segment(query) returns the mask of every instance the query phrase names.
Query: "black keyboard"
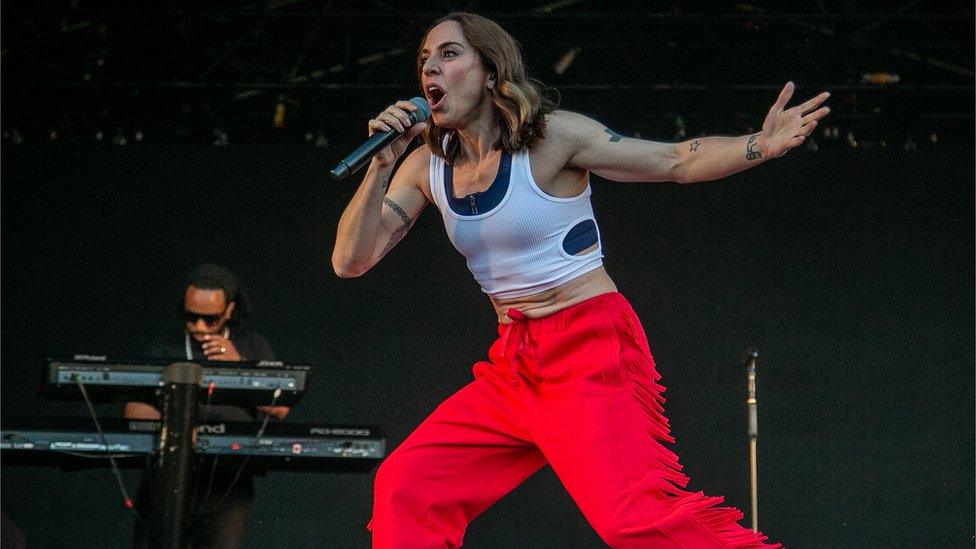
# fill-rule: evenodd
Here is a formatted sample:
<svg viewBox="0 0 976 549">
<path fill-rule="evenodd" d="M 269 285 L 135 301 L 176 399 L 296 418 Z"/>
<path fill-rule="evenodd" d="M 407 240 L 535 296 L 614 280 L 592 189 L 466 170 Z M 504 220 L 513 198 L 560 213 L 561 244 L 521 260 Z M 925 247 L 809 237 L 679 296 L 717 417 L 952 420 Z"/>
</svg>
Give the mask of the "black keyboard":
<svg viewBox="0 0 976 549">
<path fill-rule="evenodd" d="M 256 436 L 260 423 L 215 422 L 198 424 L 194 450 L 197 454 L 250 456 L 255 463 L 263 463 L 273 468 L 314 467 L 344 461 L 377 461 L 385 456 L 385 440 L 375 427 L 320 424 L 269 423 L 260 437 Z M 19 457 L 21 462 L 33 461 L 39 454 L 57 454 L 68 456 L 104 457 L 110 455 L 121 457 L 139 457 L 157 450 L 159 443 L 159 423 L 154 421 L 113 419 L 101 419 L 104 439 L 97 434 L 92 420 L 84 418 L 5 418 L 0 434 L 0 453 L 6 459 Z"/>
<path fill-rule="evenodd" d="M 162 372 L 167 365 L 178 361 L 167 359 L 113 359 L 96 355 L 77 355 L 69 359 L 48 358 L 44 377 L 43 395 L 52 398 L 81 399 L 80 382 L 91 396 L 99 400 L 107 396 L 131 395 L 144 397 L 162 385 Z M 274 361 L 225 362 L 210 361 L 193 361 L 203 368 L 202 390 L 212 391 L 211 402 L 243 402 L 268 405 L 276 389 L 281 391 L 276 404 L 291 405 L 298 401 L 306 389 L 311 368 L 303 365 L 290 365 Z"/>
</svg>

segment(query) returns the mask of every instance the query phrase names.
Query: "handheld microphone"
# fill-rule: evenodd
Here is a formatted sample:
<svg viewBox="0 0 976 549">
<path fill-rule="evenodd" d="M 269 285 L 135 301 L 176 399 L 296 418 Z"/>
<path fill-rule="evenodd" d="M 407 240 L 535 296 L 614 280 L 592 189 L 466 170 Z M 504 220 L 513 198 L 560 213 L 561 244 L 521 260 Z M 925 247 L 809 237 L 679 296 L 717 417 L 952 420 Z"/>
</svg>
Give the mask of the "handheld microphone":
<svg viewBox="0 0 976 549">
<path fill-rule="evenodd" d="M 338 181 L 359 170 L 376 154 L 403 134 L 396 131 L 376 132 L 361 146 L 351 153 L 331 170 L 330 174 L 334 180 Z M 430 114 L 430 109 L 425 99 L 421 97 L 415 97 L 410 100 L 418 109 L 408 113 L 413 124 L 426 121 Z"/>
</svg>

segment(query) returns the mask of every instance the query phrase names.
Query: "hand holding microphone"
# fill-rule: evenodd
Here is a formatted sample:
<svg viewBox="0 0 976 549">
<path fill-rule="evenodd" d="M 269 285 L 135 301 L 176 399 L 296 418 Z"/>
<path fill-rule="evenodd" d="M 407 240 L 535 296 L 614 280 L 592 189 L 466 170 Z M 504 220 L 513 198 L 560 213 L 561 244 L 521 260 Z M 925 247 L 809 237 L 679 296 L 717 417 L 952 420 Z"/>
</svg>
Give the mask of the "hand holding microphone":
<svg viewBox="0 0 976 549">
<path fill-rule="evenodd" d="M 386 109 L 369 122 L 370 138 L 361 146 L 350 154 L 329 172 L 335 180 L 340 180 L 360 169 L 375 156 L 382 166 L 392 166 L 405 150 L 410 141 L 426 127 L 425 122 L 431 113 L 425 99 L 417 96 L 409 101 L 399 101 Z"/>
</svg>

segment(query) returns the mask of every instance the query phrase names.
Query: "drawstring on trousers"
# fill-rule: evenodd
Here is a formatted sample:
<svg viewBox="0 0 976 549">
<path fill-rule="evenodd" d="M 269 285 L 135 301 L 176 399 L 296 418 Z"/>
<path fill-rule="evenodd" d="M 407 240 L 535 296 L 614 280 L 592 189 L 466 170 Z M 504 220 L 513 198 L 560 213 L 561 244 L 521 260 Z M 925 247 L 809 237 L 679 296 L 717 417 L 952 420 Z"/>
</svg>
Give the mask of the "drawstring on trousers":
<svg viewBox="0 0 976 549">
<path fill-rule="evenodd" d="M 515 356 L 520 352 L 524 345 L 527 334 L 527 322 L 529 319 L 525 314 L 518 310 L 510 307 L 506 312 L 506 316 L 513 321 L 509 326 L 505 334 L 504 349 L 504 354 L 509 364 L 509 371 L 512 383 L 517 387 L 519 386 L 519 374 Z"/>
</svg>

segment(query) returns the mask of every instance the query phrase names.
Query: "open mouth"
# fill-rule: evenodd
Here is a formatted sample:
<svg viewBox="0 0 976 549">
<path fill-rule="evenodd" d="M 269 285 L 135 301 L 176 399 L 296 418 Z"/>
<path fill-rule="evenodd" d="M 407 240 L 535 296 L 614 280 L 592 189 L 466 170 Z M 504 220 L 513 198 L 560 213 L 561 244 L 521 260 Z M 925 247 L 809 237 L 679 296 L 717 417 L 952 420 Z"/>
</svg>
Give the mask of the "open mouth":
<svg viewBox="0 0 976 549">
<path fill-rule="evenodd" d="M 441 106 L 446 95 L 446 94 L 440 87 L 435 84 L 429 84 L 425 90 L 429 106 L 431 110 L 435 110 Z"/>
</svg>

